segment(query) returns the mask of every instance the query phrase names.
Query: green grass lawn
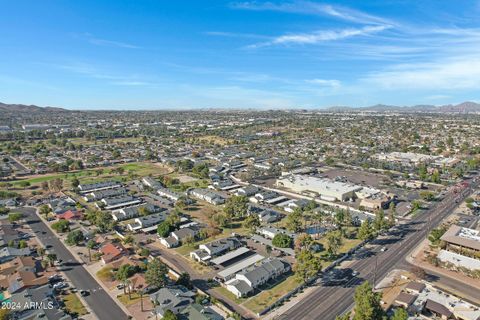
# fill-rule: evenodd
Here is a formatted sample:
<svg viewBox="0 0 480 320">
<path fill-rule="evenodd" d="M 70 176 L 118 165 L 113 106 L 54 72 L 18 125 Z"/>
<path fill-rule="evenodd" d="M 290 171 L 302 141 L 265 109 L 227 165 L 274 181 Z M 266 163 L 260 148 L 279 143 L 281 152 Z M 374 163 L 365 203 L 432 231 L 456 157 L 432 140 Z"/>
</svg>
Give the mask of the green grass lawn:
<svg viewBox="0 0 480 320">
<path fill-rule="evenodd" d="M 280 283 L 267 290 L 263 290 L 262 292 L 251 298 L 242 305 L 255 313 L 257 313 L 276 302 L 280 298 L 298 286 L 299 286 L 299 282 L 295 279 L 294 275 L 291 275 Z"/>
<path fill-rule="evenodd" d="M 122 304 L 126 306 L 129 306 L 134 304 L 140 301 L 140 296 L 138 293 L 134 292 L 132 292 L 131 295 L 131 300 L 129 297 L 128 293 L 126 294 L 122 294 L 118 296 L 117 297 Z M 147 297 L 144 295 L 143 299 L 148 299 L 148 295 Z"/>
<path fill-rule="evenodd" d="M 75 313 L 80 316 L 83 315 L 87 314 L 87 310 L 78 297 L 75 293 L 70 293 L 64 297 L 64 302 L 67 310 L 71 313 Z"/>
<path fill-rule="evenodd" d="M 213 289 L 213 290 L 238 304 L 240 304 L 244 303 L 247 299 L 248 298 L 238 298 L 232 293 L 225 288 L 220 286 L 218 287 Z"/>
</svg>

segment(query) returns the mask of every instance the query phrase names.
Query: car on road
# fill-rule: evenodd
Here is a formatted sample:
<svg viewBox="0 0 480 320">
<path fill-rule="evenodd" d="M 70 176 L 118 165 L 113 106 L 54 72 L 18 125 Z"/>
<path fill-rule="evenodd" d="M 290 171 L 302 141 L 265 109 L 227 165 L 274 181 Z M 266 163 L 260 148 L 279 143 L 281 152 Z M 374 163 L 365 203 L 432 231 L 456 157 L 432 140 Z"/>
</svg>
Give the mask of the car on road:
<svg viewBox="0 0 480 320">
<path fill-rule="evenodd" d="M 88 290 L 81 290 L 80 292 L 81 296 L 85 297 L 91 294 L 90 293 Z"/>
<path fill-rule="evenodd" d="M 379 250 L 382 252 L 384 252 L 388 250 L 388 248 L 384 246 L 385 247 L 383 247 Z"/>
<path fill-rule="evenodd" d="M 359 272 L 354 270 L 352 273 L 352 276 L 355 277 L 359 275 Z"/>
</svg>

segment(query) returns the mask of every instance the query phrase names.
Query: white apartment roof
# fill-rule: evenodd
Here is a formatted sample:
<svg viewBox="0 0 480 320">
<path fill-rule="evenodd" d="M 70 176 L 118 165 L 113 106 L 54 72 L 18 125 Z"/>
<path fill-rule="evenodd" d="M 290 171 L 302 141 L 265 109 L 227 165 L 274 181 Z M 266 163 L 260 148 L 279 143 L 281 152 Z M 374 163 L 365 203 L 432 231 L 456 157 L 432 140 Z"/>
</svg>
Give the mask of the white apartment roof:
<svg viewBox="0 0 480 320">
<path fill-rule="evenodd" d="M 480 270 L 480 260 L 479 260 L 465 256 L 452 252 L 444 250 L 441 250 L 436 257 L 442 261 L 451 263 L 457 266 L 459 266 L 470 269 L 471 270 Z"/>
<path fill-rule="evenodd" d="M 450 294 L 445 293 L 442 291 L 437 289 L 430 285 L 427 285 L 418 296 L 414 304 L 415 309 L 420 310 L 422 309 L 424 304 L 427 300 L 431 300 L 444 306 L 448 309 L 457 317 L 467 320 L 478 320 L 480 317 L 480 308 L 476 306 L 458 298 Z"/>
<path fill-rule="evenodd" d="M 265 258 L 263 256 L 259 254 L 255 254 L 255 255 L 249 257 L 219 272 L 218 271 L 218 276 L 222 278 L 226 278 L 250 266 L 259 261 L 263 260 Z"/>
<path fill-rule="evenodd" d="M 216 265 L 219 265 L 224 263 L 241 255 L 246 253 L 250 251 L 251 250 L 245 247 L 241 247 L 233 251 L 227 253 L 216 258 L 211 260 L 212 263 Z"/>
</svg>

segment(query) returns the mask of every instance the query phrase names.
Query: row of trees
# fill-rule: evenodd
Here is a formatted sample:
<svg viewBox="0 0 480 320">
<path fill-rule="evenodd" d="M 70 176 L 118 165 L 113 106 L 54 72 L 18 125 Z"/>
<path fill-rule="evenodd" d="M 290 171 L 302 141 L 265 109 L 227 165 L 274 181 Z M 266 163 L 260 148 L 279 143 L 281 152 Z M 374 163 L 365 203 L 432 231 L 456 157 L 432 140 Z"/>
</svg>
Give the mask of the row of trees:
<svg viewBox="0 0 480 320">
<path fill-rule="evenodd" d="M 366 281 L 356 288 L 354 297 L 355 305 L 353 315 L 349 312 L 343 315 L 336 317 L 336 320 L 388 320 L 408 320 L 408 313 L 402 308 L 396 308 L 392 316 L 388 318 L 381 305 L 381 293 L 374 292 L 369 282 Z"/>
</svg>

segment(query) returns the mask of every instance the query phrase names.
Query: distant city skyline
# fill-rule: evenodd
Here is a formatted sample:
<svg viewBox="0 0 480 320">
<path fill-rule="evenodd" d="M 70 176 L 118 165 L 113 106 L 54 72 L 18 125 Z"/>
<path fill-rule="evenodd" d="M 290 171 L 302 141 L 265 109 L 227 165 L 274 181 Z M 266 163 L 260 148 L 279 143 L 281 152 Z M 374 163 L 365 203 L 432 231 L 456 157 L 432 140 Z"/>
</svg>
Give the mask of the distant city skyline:
<svg viewBox="0 0 480 320">
<path fill-rule="evenodd" d="M 429 104 L 438 105 L 480 100 L 480 2 L 462 0 L 453 2 L 388 0 L 384 1 L 291 1 L 93 1 L 27 1 L 3 2 L 0 14 L 0 102 L 62 107 L 70 109 L 175 109 L 218 108 L 283 109 L 346 106 L 358 107 L 378 104 L 405 105 Z"/>
</svg>

